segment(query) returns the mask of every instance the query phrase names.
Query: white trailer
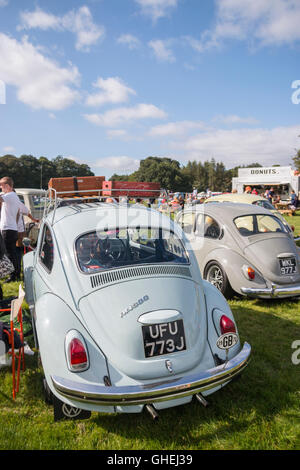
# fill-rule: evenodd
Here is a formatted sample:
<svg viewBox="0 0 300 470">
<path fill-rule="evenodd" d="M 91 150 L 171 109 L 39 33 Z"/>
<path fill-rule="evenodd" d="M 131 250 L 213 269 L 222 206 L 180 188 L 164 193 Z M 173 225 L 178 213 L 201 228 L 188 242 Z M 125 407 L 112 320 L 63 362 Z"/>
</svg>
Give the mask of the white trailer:
<svg viewBox="0 0 300 470">
<path fill-rule="evenodd" d="M 257 189 L 259 193 L 263 192 L 268 188 L 273 187 L 275 192 L 280 195 L 281 199 L 288 199 L 292 190 L 294 190 L 299 197 L 300 186 L 299 181 L 299 172 L 296 171 L 289 166 L 278 166 L 274 167 L 266 167 L 240 168 L 238 171 L 238 176 L 232 179 L 232 190 L 236 191 L 240 194 L 244 192 L 246 187 L 249 186 Z"/>
</svg>

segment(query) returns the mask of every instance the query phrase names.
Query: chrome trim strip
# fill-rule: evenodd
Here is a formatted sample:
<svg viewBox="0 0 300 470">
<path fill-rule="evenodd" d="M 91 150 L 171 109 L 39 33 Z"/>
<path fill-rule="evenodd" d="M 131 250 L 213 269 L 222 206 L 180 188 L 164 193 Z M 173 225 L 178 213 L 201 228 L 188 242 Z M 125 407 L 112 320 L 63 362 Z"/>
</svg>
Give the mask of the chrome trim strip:
<svg viewBox="0 0 300 470">
<path fill-rule="evenodd" d="M 272 297 L 291 296 L 296 295 L 300 295 L 300 286 L 299 284 L 294 286 L 280 287 L 274 285 L 273 284 L 271 288 L 253 288 L 243 287 L 241 288 L 241 292 L 247 295 Z"/>
<path fill-rule="evenodd" d="M 75 401 L 98 405 L 120 406 L 133 405 L 152 403 L 170 400 L 195 394 L 221 385 L 229 381 L 234 377 L 242 372 L 249 363 L 251 352 L 251 346 L 245 342 L 242 350 L 233 358 L 226 363 L 203 372 L 184 377 L 176 378 L 143 385 L 129 386 L 111 386 L 109 387 L 101 385 L 75 382 L 61 377 L 51 376 L 52 383 L 55 389 L 60 395 Z"/>
</svg>

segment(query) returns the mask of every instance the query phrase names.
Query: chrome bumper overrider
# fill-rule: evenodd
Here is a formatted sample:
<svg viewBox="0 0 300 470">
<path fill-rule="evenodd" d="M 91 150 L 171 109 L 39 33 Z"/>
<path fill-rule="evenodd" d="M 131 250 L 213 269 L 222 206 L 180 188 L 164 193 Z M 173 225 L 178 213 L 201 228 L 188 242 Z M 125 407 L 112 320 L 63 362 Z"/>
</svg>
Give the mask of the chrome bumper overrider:
<svg viewBox="0 0 300 470">
<path fill-rule="evenodd" d="M 278 297 L 285 296 L 295 296 L 300 295 L 300 285 L 291 286 L 283 287 L 279 287 L 273 284 L 271 288 L 253 288 L 243 287 L 241 288 L 241 292 L 247 295 L 252 296 Z"/>
<path fill-rule="evenodd" d="M 51 377 L 54 388 L 60 395 L 75 401 L 98 405 L 122 406 L 127 405 L 135 405 L 151 403 L 170 400 L 195 394 L 224 384 L 243 371 L 249 362 L 251 351 L 251 346 L 247 343 L 245 343 L 242 350 L 233 358 L 224 364 L 200 373 L 179 378 L 160 381 L 144 385 L 128 386 L 105 386 L 94 384 L 81 383 L 55 376 Z"/>
</svg>

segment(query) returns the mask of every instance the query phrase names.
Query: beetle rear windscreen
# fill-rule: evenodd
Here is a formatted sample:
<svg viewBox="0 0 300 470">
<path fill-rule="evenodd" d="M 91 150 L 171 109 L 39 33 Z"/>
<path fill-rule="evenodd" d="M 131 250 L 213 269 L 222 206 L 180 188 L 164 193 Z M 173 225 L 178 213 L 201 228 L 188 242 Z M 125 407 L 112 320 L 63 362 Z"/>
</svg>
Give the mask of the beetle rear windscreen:
<svg viewBox="0 0 300 470">
<path fill-rule="evenodd" d="M 172 232 L 166 230 L 149 228 L 138 228 L 132 228 L 98 231 L 90 232 L 79 237 L 76 242 L 75 246 L 78 263 L 80 270 L 88 273 L 125 266 L 144 264 L 163 263 L 188 264 L 189 260 L 184 247 L 179 238 Z"/>
<path fill-rule="evenodd" d="M 269 215 L 245 215 L 234 219 L 234 222 L 239 231 L 242 236 L 248 236 L 270 232 L 279 232 L 286 233 L 286 230 L 281 221 L 277 218 L 273 216 Z"/>
</svg>

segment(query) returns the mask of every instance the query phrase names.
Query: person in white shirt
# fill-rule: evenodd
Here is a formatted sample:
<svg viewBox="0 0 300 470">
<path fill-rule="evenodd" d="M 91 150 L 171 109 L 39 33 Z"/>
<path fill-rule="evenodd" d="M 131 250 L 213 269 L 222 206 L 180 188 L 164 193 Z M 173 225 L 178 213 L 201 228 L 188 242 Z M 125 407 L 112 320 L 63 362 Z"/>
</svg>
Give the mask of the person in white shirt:
<svg viewBox="0 0 300 470">
<path fill-rule="evenodd" d="M 34 219 L 27 208 L 20 200 L 13 188 L 13 180 L 9 177 L 4 177 L 0 179 L 0 187 L 3 191 L 0 195 L 1 210 L 0 229 L 8 256 L 14 266 L 15 270 L 9 280 L 12 281 L 19 279 L 20 275 L 20 265 L 18 261 L 16 248 L 16 244 L 18 237 L 18 214 L 22 213 L 28 216 L 32 220 L 37 223 L 39 220 Z"/>
</svg>

